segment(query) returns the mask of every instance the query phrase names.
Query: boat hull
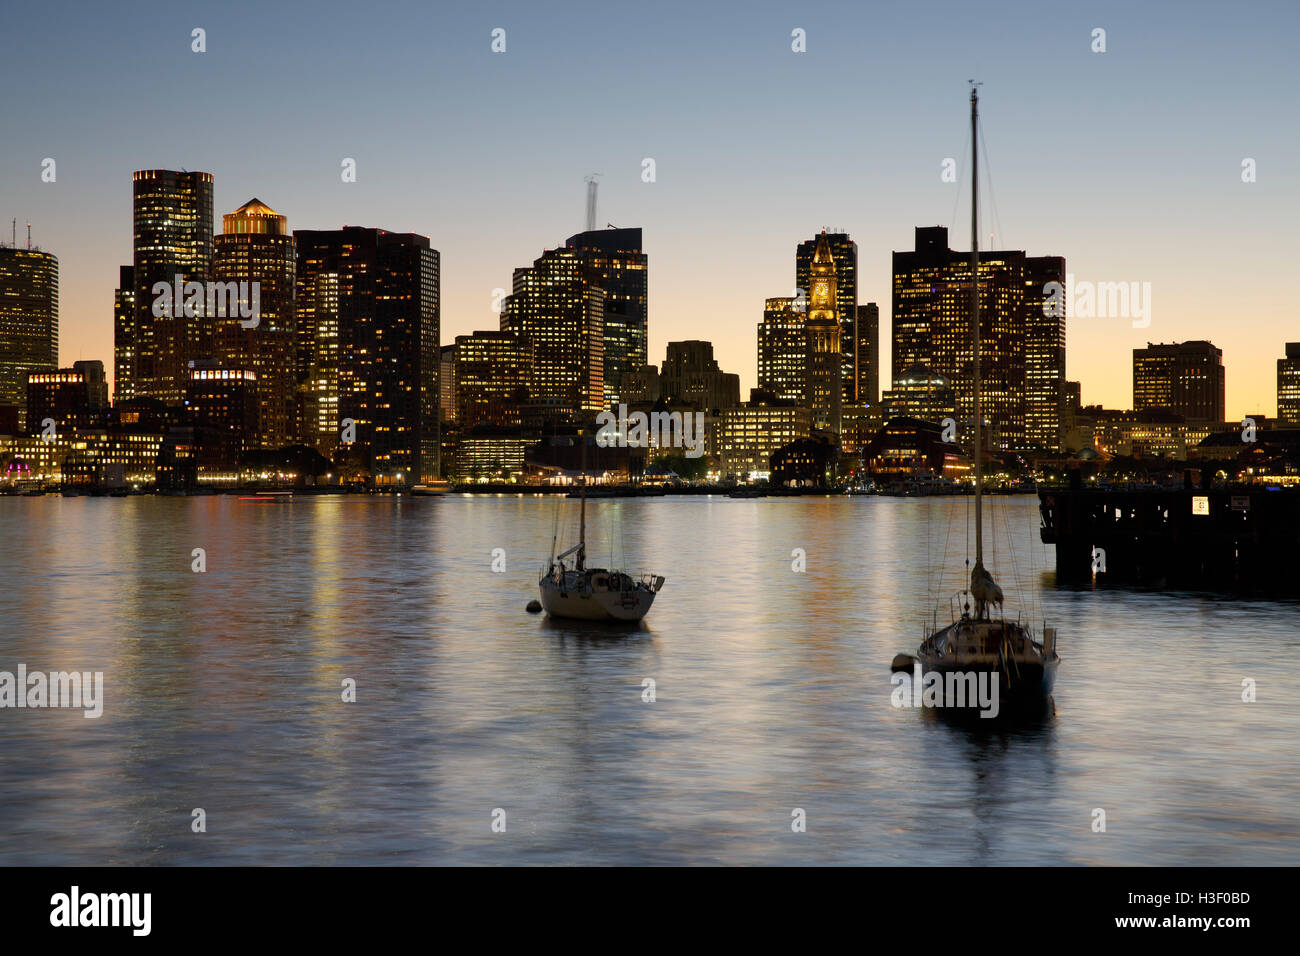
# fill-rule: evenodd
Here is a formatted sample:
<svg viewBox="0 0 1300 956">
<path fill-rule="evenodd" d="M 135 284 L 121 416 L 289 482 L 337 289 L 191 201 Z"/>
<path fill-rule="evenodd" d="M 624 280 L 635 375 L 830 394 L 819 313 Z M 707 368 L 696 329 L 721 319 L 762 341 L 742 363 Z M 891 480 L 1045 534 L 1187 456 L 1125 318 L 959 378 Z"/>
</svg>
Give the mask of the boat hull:
<svg viewBox="0 0 1300 956">
<path fill-rule="evenodd" d="M 916 658 L 923 674 L 933 672 L 939 674 L 946 684 L 949 674 L 954 676 L 975 674 L 979 680 L 986 680 L 982 675 L 986 674 L 997 679 L 999 688 L 998 697 L 1001 710 L 1030 710 L 1042 706 L 1052 694 L 1054 688 L 1059 659 L 1038 663 L 1020 663 L 1010 676 L 997 664 L 950 662 L 938 662 L 918 654 Z"/>
<path fill-rule="evenodd" d="M 937 674 L 943 688 L 954 688 L 974 678 L 974 687 L 983 687 L 992 693 L 992 683 L 997 683 L 998 715 L 1022 715 L 1039 713 L 1048 705 L 1053 691 L 1060 659 L 1053 648 L 1046 649 L 1032 638 L 1019 624 L 1011 622 L 967 619 L 940 630 L 920 645 L 915 656 L 915 666 L 924 681 L 927 674 Z M 980 711 L 961 697 L 949 701 L 945 695 L 937 708 L 953 715 Z"/>
<path fill-rule="evenodd" d="M 638 621 L 645 617 L 653 603 L 656 593 L 647 589 L 625 592 L 578 589 L 567 589 L 545 578 L 539 585 L 540 597 L 544 611 L 551 617 L 587 620 Z"/>
</svg>

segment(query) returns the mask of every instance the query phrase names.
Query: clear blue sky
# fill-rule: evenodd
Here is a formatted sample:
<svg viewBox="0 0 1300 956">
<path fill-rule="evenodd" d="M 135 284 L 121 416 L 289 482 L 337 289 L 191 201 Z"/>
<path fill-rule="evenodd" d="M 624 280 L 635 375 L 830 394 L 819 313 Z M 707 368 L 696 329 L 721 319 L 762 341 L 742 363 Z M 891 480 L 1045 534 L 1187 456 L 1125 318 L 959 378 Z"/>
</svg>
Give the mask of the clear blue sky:
<svg viewBox="0 0 1300 956">
<path fill-rule="evenodd" d="M 944 157 L 965 158 L 967 78 L 982 79 L 984 129 L 1000 228 L 993 245 L 1064 256 L 1078 280 L 1152 282 L 1152 325 L 1137 331 L 1125 320 L 1078 319 L 1070 324 L 1068 375 L 1083 380 L 1084 401 L 1130 404 L 1130 348 L 1146 342 L 1208 337 L 1226 351 L 1229 415 L 1273 410 L 1273 366 L 1286 339 L 1300 339 L 1293 275 L 1300 252 L 1293 221 L 1300 204 L 1300 6 L 1293 2 L 1227 3 L 429 3 L 66 3 L 8 4 L 0 30 L 0 72 L 5 84 L 0 142 L 0 220 L 32 221 L 35 240 L 62 262 L 62 360 L 111 357 L 111 306 L 118 265 L 131 262 L 130 175 L 135 168 L 188 168 L 214 173 L 217 218 L 255 195 L 304 228 L 368 225 L 428 235 L 442 254 L 443 338 L 496 324 L 491 290 L 509 286 L 511 272 L 583 226 L 585 173 L 600 172 L 600 222 L 643 226 L 651 267 L 651 359 L 658 362 L 669 339 L 710 337 L 725 368 L 755 384 L 755 327 L 766 296 L 790 294 L 795 244 L 825 225 L 849 230 L 860 243 L 860 301 L 877 300 L 888 325 L 891 250 L 910 248 L 915 225 L 955 225 L 954 247 L 966 248 L 964 188 L 939 180 Z M 340 182 L 342 158 L 357 159 L 358 183 Z M 192 28 L 207 30 L 207 53 L 191 53 Z M 1240 182 L 1244 157 L 1258 162 L 1258 182 Z M 1107 53 L 1090 52 L 1094 27 L 1107 30 Z M 44 157 L 57 161 L 57 183 L 39 181 Z M 489 50 L 494 27 L 506 29 L 507 53 Z M 657 161 L 657 182 L 640 181 L 643 157 Z M 807 32 L 807 53 L 790 51 L 795 27 Z M 984 233 L 996 230 L 988 205 Z"/>
</svg>

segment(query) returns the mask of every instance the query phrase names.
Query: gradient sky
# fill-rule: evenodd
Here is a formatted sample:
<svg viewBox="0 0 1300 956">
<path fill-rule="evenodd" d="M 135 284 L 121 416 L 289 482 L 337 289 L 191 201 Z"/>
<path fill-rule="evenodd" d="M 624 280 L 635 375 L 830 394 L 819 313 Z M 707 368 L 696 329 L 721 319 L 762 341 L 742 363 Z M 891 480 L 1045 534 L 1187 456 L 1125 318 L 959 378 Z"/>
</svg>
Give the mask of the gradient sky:
<svg viewBox="0 0 1300 956">
<path fill-rule="evenodd" d="M 910 249 L 916 225 L 949 225 L 955 248 L 968 249 L 968 185 L 940 182 L 943 158 L 965 159 L 968 77 L 981 79 L 984 134 L 996 206 L 984 203 L 986 244 L 1064 257 L 1076 280 L 1151 282 L 1152 325 L 1135 330 L 1128 319 L 1070 319 L 1066 377 L 1082 380 L 1085 403 L 1131 405 L 1131 349 L 1149 342 L 1208 338 L 1225 351 L 1228 416 L 1275 412 L 1275 361 L 1300 332 L 1294 280 L 1300 249 L 1293 222 L 1300 205 L 1300 4 L 1276 3 L 554 3 L 62 3 L 8 6 L 0 21 L 0 216 L 61 260 L 61 364 L 96 357 L 112 368 L 112 300 L 119 265 L 131 262 L 131 171 L 145 167 L 212 171 L 217 219 L 254 195 L 289 217 L 291 229 L 362 225 L 427 234 L 442 254 L 442 339 L 497 324 L 491 290 L 510 287 L 511 272 L 583 227 L 586 173 L 601 172 L 599 223 L 643 227 L 650 267 L 650 361 L 661 362 L 668 340 L 710 338 L 723 367 L 755 385 L 757 326 L 765 297 L 791 294 L 796 244 L 824 226 L 848 230 L 859 243 L 859 302 L 877 301 L 888 329 L 892 250 Z M 357 183 L 341 183 L 342 158 L 357 159 Z M 192 28 L 207 30 L 207 53 L 190 52 Z M 492 28 L 507 30 L 507 53 L 490 52 Z M 40 182 L 42 158 L 57 160 L 57 183 Z M 1107 30 L 1107 53 L 1090 52 L 1093 27 Z M 642 157 L 656 159 L 657 182 L 640 181 Z M 1241 182 L 1242 158 L 1256 159 L 1258 182 Z M 807 53 L 791 52 L 791 29 L 807 31 Z"/>
</svg>

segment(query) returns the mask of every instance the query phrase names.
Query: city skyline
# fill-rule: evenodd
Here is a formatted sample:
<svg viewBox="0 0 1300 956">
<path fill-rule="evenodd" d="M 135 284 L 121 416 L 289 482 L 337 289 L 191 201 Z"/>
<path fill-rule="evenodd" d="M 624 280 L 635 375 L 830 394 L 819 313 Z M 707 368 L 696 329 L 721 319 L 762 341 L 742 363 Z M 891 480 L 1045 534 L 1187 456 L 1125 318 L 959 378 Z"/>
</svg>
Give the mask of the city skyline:
<svg viewBox="0 0 1300 956">
<path fill-rule="evenodd" d="M 1203 49 L 1208 7 L 1180 7 L 1180 19 L 1104 6 L 1048 22 L 1007 11 L 975 25 L 957 5 L 946 9 L 953 28 L 936 34 L 920 17 L 899 11 L 758 11 L 742 20 L 699 10 L 634 30 L 576 7 L 545 17 L 524 7 L 433 15 L 413 7 L 344 30 L 342 13 L 308 24 L 272 10 L 252 36 L 240 28 L 249 6 L 159 14 L 106 49 L 107 14 L 92 9 L 70 23 L 22 10 L 10 35 L 31 37 L 30 46 L 5 45 L 10 68 L 37 67 L 27 49 L 61 49 L 68 67 L 55 82 L 68 109 L 48 114 L 38 101 L 16 103 L 0 158 L 6 171 L 0 207 L 61 260 L 60 364 L 111 356 L 113 291 L 128 243 L 121 183 L 136 168 L 202 169 L 215 175 L 214 208 L 229 211 L 256 195 L 304 230 L 358 224 L 427 235 L 444 256 L 443 341 L 495 325 L 493 289 L 509 289 L 511 270 L 584 228 L 585 174 L 601 172 L 598 225 L 640 226 L 654 268 L 649 291 L 650 356 L 663 356 L 667 342 L 704 336 L 715 343 L 720 365 L 740 372 L 743 391 L 757 384 L 752 331 L 766 299 L 791 293 L 772 278 L 791 275 L 788 247 L 825 227 L 847 231 L 859 245 L 858 302 L 881 302 L 882 356 L 889 354 L 889 255 L 907 248 L 914 227 L 962 222 L 964 81 L 973 74 L 985 81 L 986 146 L 994 187 L 983 217 L 994 247 L 1062 254 L 1080 282 L 1151 282 L 1152 323 L 1069 316 L 1066 378 L 1083 382 L 1083 402 L 1123 408 L 1131 389 L 1131 369 L 1115 356 L 1151 341 L 1211 340 L 1225 352 L 1228 417 L 1272 410 L 1272 367 L 1295 326 L 1283 279 L 1296 245 L 1285 209 L 1294 206 L 1294 125 L 1272 121 L 1290 108 L 1263 49 L 1282 36 L 1215 20 L 1215 44 Z M 357 51 L 383 45 L 396 63 L 409 44 L 426 51 L 428 69 L 406 76 L 388 63 L 341 85 L 336 109 L 349 112 L 345 133 L 322 134 L 323 107 L 309 104 L 293 124 L 307 132 L 286 138 L 279 118 L 312 87 L 310 71 L 344 48 L 345 32 Z M 640 107 L 607 112 L 625 91 L 610 81 L 574 89 L 579 105 L 604 117 L 599 139 L 582 136 L 591 118 L 525 114 L 520 100 L 568 50 L 596 43 L 610 50 L 592 69 L 600 80 L 625 79 Z M 187 133 L 173 144 L 114 136 L 90 149 L 90 132 L 143 88 Z M 788 108 L 830 143 L 823 150 L 751 135 L 781 121 Z M 415 130 L 357 110 L 377 94 L 426 118 Z M 899 86 L 884 81 L 925 43 L 928 61 L 946 64 Z M 279 78 L 284 92 L 235 114 L 229 104 Z M 1063 149 L 1043 149 L 1042 116 L 1055 116 Z M 249 77 L 222 70 L 234 55 L 259 62 Z M 204 18 L 208 50 L 192 53 L 189 30 Z M 1151 107 L 1138 118 L 1128 108 L 1135 82 Z M 270 65 L 276 47 L 317 50 L 310 63 L 292 53 Z M 89 90 L 82 81 L 110 62 L 114 77 Z M 338 164 L 356 158 L 357 182 L 341 183 Z M 490 31 L 507 29 L 507 52 L 492 54 Z M 1092 53 L 1090 33 L 1107 28 L 1108 52 Z M 807 30 L 807 53 L 791 51 L 793 28 Z M 57 181 L 41 182 L 42 159 L 57 161 Z M 941 180 L 943 159 L 957 160 L 957 182 Z M 1258 182 L 1242 182 L 1244 159 L 1258 163 Z M 642 183 L 642 159 L 655 158 L 656 180 Z M 835 79 L 813 96 L 808 82 L 820 75 Z M 679 68 L 666 76 L 659 61 L 667 50 Z M 176 78 L 159 90 L 152 64 Z M 1014 43 L 1020 60 L 1011 68 L 1003 55 Z M 1206 148 L 1207 116 L 1212 116 L 1213 148 Z"/>
</svg>

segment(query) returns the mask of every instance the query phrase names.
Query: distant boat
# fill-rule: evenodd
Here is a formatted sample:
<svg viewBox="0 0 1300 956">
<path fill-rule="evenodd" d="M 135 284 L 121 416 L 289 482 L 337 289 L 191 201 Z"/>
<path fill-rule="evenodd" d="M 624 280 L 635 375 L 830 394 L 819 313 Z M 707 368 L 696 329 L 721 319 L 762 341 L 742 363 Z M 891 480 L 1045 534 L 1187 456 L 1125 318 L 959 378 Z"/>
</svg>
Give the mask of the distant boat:
<svg viewBox="0 0 1300 956">
<path fill-rule="evenodd" d="M 440 496 L 446 494 L 451 491 L 451 486 L 449 482 L 443 481 L 433 481 L 426 484 L 417 484 L 411 488 L 411 494 L 415 496 Z"/>
<path fill-rule="evenodd" d="M 1046 704 L 1052 692 L 1060 659 L 1056 651 L 1056 630 L 1044 626 L 1042 643 L 1035 640 L 1029 628 L 1018 621 L 990 615 L 994 605 L 1001 611 L 1003 592 L 985 566 L 983 551 L 983 483 L 980 391 L 979 260 L 977 223 L 978 195 L 977 89 L 971 88 L 971 134 L 975 158 L 972 175 L 972 240 L 971 265 L 972 287 L 972 338 L 974 411 L 975 505 L 975 561 L 961 618 L 929 634 L 918 647 L 914 659 L 902 654 L 895 658 L 893 669 L 938 673 L 947 685 L 947 675 L 975 675 L 977 680 L 997 680 L 1000 709 L 1007 712 L 1026 711 Z M 971 615 L 970 600 L 976 605 Z"/>
<path fill-rule="evenodd" d="M 554 555 L 554 542 L 546 571 L 538 582 L 542 607 L 550 617 L 613 621 L 639 621 L 647 614 L 665 580 L 664 576 L 644 575 L 635 578 L 623 571 L 586 567 L 585 517 L 586 487 L 584 482 L 579 493 L 581 502 L 579 542 L 559 555 Z M 565 559 L 573 558 L 573 566 L 566 566 Z"/>
</svg>

